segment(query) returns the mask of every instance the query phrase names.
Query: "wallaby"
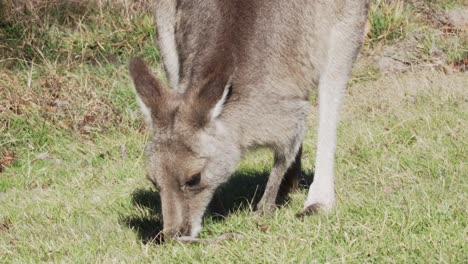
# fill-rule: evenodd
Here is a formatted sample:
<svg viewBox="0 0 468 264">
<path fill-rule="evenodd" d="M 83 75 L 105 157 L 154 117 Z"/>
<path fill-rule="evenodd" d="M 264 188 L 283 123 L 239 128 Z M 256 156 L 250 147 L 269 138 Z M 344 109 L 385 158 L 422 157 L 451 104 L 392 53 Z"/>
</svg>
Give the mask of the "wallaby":
<svg viewBox="0 0 468 264">
<path fill-rule="evenodd" d="M 319 209 L 329 210 L 335 205 L 334 180 L 334 160 L 339 109 L 352 66 L 363 40 L 369 0 L 158 0 L 155 6 L 155 19 L 159 45 L 170 89 L 154 76 L 142 60 L 134 58 L 130 63 L 130 73 L 136 89 L 137 98 L 152 134 L 152 140 L 147 147 L 147 163 L 148 177 L 160 192 L 162 207 L 164 236 L 171 238 L 182 236 L 197 237 L 201 229 L 202 217 L 217 188 L 229 179 L 244 153 L 258 147 L 269 147 L 274 153 L 274 163 L 262 198 L 257 206 L 258 210 L 266 211 L 274 208 L 278 192 L 284 176 L 295 178 L 300 171 L 301 148 L 306 128 L 310 90 L 319 87 L 319 114 L 318 141 L 314 180 L 310 187 L 304 207 L 305 212 L 315 212 Z"/>
</svg>

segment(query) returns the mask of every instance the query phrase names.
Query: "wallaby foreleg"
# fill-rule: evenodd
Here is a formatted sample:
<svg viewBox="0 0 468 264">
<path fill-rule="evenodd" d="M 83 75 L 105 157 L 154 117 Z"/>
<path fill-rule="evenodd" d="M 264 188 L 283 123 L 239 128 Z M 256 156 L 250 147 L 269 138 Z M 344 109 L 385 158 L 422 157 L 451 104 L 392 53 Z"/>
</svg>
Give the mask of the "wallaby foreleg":
<svg viewBox="0 0 468 264">
<path fill-rule="evenodd" d="M 257 210 L 264 211 L 264 212 L 272 210 L 276 207 L 276 201 L 282 180 L 285 175 L 295 159 L 296 155 L 293 150 L 299 150 L 299 147 L 294 147 L 296 148 L 291 149 L 291 153 L 285 153 L 287 154 L 279 153 L 275 153 L 274 164 L 269 176 L 269 178 L 263 195 L 261 200 L 257 205 Z"/>
</svg>

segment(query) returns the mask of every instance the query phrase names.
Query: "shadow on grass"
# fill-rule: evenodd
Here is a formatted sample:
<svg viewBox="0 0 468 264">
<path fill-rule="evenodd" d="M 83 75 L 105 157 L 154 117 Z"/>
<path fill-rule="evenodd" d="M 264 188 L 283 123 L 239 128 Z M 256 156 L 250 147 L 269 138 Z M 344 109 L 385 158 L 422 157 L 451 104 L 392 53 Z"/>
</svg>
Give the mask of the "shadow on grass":
<svg viewBox="0 0 468 264">
<path fill-rule="evenodd" d="M 163 241 L 160 235 L 163 227 L 162 223 L 161 204 L 160 195 L 156 191 L 144 189 L 137 189 L 132 194 L 132 203 L 134 206 L 133 212 L 128 216 L 124 216 L 122 219 L 123 224 L 132 229 L 136 232 L 140 240 L 145 244 L 152 242 L 159 244 Z"/>
<path fill-rule="evenodd" d="M 219 206 L 214 198 L 208 210 L 209 217 L 216 221 L 221 221 L 231 213 L 241 210 L 253 210 L 261 198 L 263 194 L 268 178 L 268 171 L 239 171 L 234 174 L 229 181 L 218 189 L 217 194 L 221 201 L 222 212 L 219 211 Z M 143 243 L 156 243 L 158 244 L 162 242 L 161 233 L 163 226 L 162 222 L 161 201 L 159 193 L 153 190 L 143 189 L 136 189 L 132 195 L 132 201 L 134 209 L 130 216 L 123 217 L 123 224 L 134 230 Z M 313 178 L 313 174 L 307 174 L 303 173 L 303 177 L 308 182 L 302 185 L 307 187 Z M 278 200 L 278 205 L 283 205 L 288 199 L 284 198 Z"/>
</svg>

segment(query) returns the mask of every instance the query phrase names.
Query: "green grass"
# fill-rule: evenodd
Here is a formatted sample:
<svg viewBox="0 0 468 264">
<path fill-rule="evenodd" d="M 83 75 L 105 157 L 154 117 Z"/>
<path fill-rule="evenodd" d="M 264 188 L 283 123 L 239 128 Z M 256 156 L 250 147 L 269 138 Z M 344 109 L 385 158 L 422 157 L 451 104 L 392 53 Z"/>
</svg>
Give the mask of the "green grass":
<svg viewBox="0 0 468 264">
<path fill-rule="evenodd" d="M 45 11 L 37 6 L 33 11 L 45 18 L 36 26 L 17 20 L 24 15 L 9 12 L 0 19 L 0 32 L 16 30 L 12 25 L 24 27 L 0 42 L 0 163 L 12 158 L 0 173 L 0 263 L 48 262 L 61 263 L 117 262 L 198 263 L 279 263 L 318 262 L 464 263 L 468 260 L 467 237 L 467 188 L 468 96 L 466 92 L 467 78 L 465 72 L 448 75 L 431 70 L 392 75 L 381 74 L 374 63 L 362 68 L 353 76 L 342 112 L 336 161 L 336 179 L 337 207 L 332 212 L 299 219 L 293 216 L 302 209 L 307 191 L 295 192 L 286 204 L 269 215 L 259 216 L 252 211 L 252 201 L 259 198 L 272 162 L 271 152 L 259 151 L 249 154 L 239 166 L 233 178 L 222 190 L 223 203 L 232 211 L 225 219 L 206 217 L 201 237 L 211 237 L 228 232 L 242 233 L 243 238 L 207 245 L 162 244 L 147 243 L 161 223 L 158 195 L 145 178 L 144 144 L 149 140 L 136 104 L 128 75 L 127 59 L 137 54 L 147 58 L 160 74 L 158 51 L 154 48 L 151 16 L 140 7 L 125 6 L 126 1 L 106 2 L 100 7 L 91 6 L 73 11 L 72 6 L 62 8 L 63 12 Z M 315 153 L 317 108 L 314 97 L 311 104 L 310 127 L 304 143 L 303 168 L 307 174 L 313 174 Z M 427 33 L 423 45 L 443 47 L 446 54 L 463 54 L 460 34 L 452 38 Z M 368 45 L 358 63 L 379 51 Z M 417 24 L 413 24 L 391 41 L 400 41 Z M 372 14 L 385 11 L 373 8 Z M 23 46 L 16 50 L 12 48 L 19 43 Z M 383 29 L 380 35 L 390 36 Z"/>
<path fill-rule="evenodd" d="M 410 24 L 410 20 L 415 19 L 409 15 L 411 11 L 410 6 L 403 1 L 381 0 L 375 0 L 370 8 L 369 14 L 370 12 L 369 20 L 371 28 L 369 35 L 372 42 L 381 41 L 390 41 L 402 38 L 407 31 Z"/>
<path fill-rule="evenodd" d="M 294 218 L 294 214 L 300 210 L 306 193 L 295 193 L 291 201 L 271 215 L 263 217 L 256 216 L 247 206 L 233 211 L 223 222 L 207 218 L 202 236 L 208 237 L 228 232 L 241 232 L 245 237 L 237 241 L 227 241 L 218 245 L 143 244 L 143 238 L 157 225 L 156 196 L 145 179 L 143 147 L 148 138 L 135 127 L 125 127 L 126 132 L 110 132 L 97 135 L 90 140 L 63 135 L 45 145 L 18 151 L 18 161 L 1 174 L 2 190 L 0 220 L 9 226 L 1 231 L 0 248 L 2 262 L 21 261 L 85 262 L 98 261 L 181 261 L 296 262 L 300 260 L 367 262 L 463 262 L 467 255 L 464 246 L 466 234 L 466 205 L 467 170 L 464 162 L 467 158 L 466 134 L 467 106 L 463 86 L 466 76 L 426 76 L 404 75 L 397 79 L 389 77 L 351 86 L 340 131 L 337 161 L 337 184 L 338 206 L 333 212 L 303 219 Z M 237 189 L 233 204 L 238 204 L 252 196 L 257 184 L 264 182 L 263 177 L 270 167 L 271 157 L 262 151 L 249 156 L 239 167 L 233 186 L 226 186 L 227 190 Z M 304 170 L 313 171 L 315 133 L 311 128 L 305 141 Z M 126 145 L 126 159 L 121 158 L 120 145 Z M 37 160 L 36 155 L 45 152 L 49 153 L 49 158 Z M 251 188 L 237 188 L 240 183 L 245 184 Z M 122 72 L 121 81 L 129 83 Z M 420 80 L 427 84 L 419 88 Z M 311 127 L 317 122 L 312 118 Z"/>
</svg>

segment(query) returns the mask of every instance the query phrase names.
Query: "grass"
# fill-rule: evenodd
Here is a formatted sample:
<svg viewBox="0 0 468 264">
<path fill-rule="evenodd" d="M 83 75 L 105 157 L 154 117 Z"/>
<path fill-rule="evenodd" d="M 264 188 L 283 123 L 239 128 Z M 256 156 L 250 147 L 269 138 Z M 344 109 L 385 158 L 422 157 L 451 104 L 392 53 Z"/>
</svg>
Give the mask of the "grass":
<svg viewBox="0 0 468 264">
<path fill-rule="evenodd" d="M 0 57 L 11 59 L 0 62 L 8 67 L 12 67 L 23 61 L 40 63 L 61 62 L 70 63 L 77 62 L 98 65 L 128 61 L 130 55 L 137 54 L 151 61 L 159 61 L 159 54 L 154 44 L 155 34 L 149 7 L 148 1 L 143 1 L 130 3 L 124 0 L 110 1 L 95 1 L 91 0 L 79 1 L 70 0 L 34 1 L 25 0 L 21 1 L 5 0 L 0 5 L 0 32 L 3 36 L 4 42 L 0 47 Z"/>
<path fill-rule="evenodd" d="M 430 31 L 424 36 L 423 45 L 423 50 L 426 56 L 430 58 L 433 52 L 441 50 L 445 57 L 445 62 L 452 63 L 462 61 L 468 58 L 468 37 L 463 35 L 455 34 L 451 34 L 448 36 L 439 32 Z"/>
<path fill-rule="evenodd" d="M 426 2 L 433 4 L 441 8 L 445 9 L 449 9 L 466 5 L 466 0 L 427 0 Z"/>
<path fill-rule="evenodd" d="M 410 24 L 411 17 L 409 15 L 411 11 L 410 6 L 405 4 L 404 1 L 382 0 L 375 0 L 370 11 L 371 15 L 369 20 L 370 22 L 371 29 L 369 33 L 371 41 L 390 41 L 398 39 L 404 36 Z"/>
<path fill-rule="evenodd" d="M 240 232 L 244 238 L 210 245 L 155 244 L 148 241 L 160 224 L 159 198 L 145 178 L 145 162 L 143 149 L 148 137 L 136 105 L 127 70 L 127 59 L 135 55 L 142 55 L 161 73 L 158 51 L 153 44 L 152 19 L 143 0 L 130 5 L 126 1 L 74 2 L 62 1 L 62 12 L 46 9 L 47 2 L 36 1 L 27 9 L 10 12 L 14 2 L 4 1 L 0 23 L 0 32 L 5 36 L 0 43 L 0 263 L 46 262 L 152 262 L 273 263 L 322 262 L 462 263 L 468 260 L 466 247 L 467 227 L 467 115 L 466 73 L 445 74 L 431 69 L 407 73 L 382 74 L 375 65 L 368 65 L 354 74 L 342 112 L 336 161 L 338 207 L 330 213 L 299 219 L 293 215 L 302 209 L 306 191 L 296 192 L 284 206 L 267 216 L 257 216 L 252 210 L 252 201 L 259 198 L 272 162 L 270 152 L 260 151 L 248 155 L 239 166 L 233 178 L 222 190 L 223 203 L 232 210 L 226 219 L 206 217 L 202 237 L 210 237 L 227 232 Z M 446 55 L 464 59 L 462 34 L 435 34 L 417 19 L 406 26 L 398 37 L 390 38 L 384 26 L 368 40 L 383 46 L 397 43 L 414 30 L 422 30 L 426 46 L 441 47 Z M 313 103 L 304 147 L 303 168 L 309 175 L 314 172 L 317 106 Z M 367 45 L 358 64 L 379 52 L 378 45 Z M 370 19 L 389 13 L 376 7 L 380 2 L 375 0 Z M 417 12 L 410 7 L 402 7 L 405 12 Z M 20 19 L 33 14 L 28 23 Z M 450 8 L 439 1 L 437 7 Z M 386 1 L 390 6 L 399 1 Z"/>
</svg>

